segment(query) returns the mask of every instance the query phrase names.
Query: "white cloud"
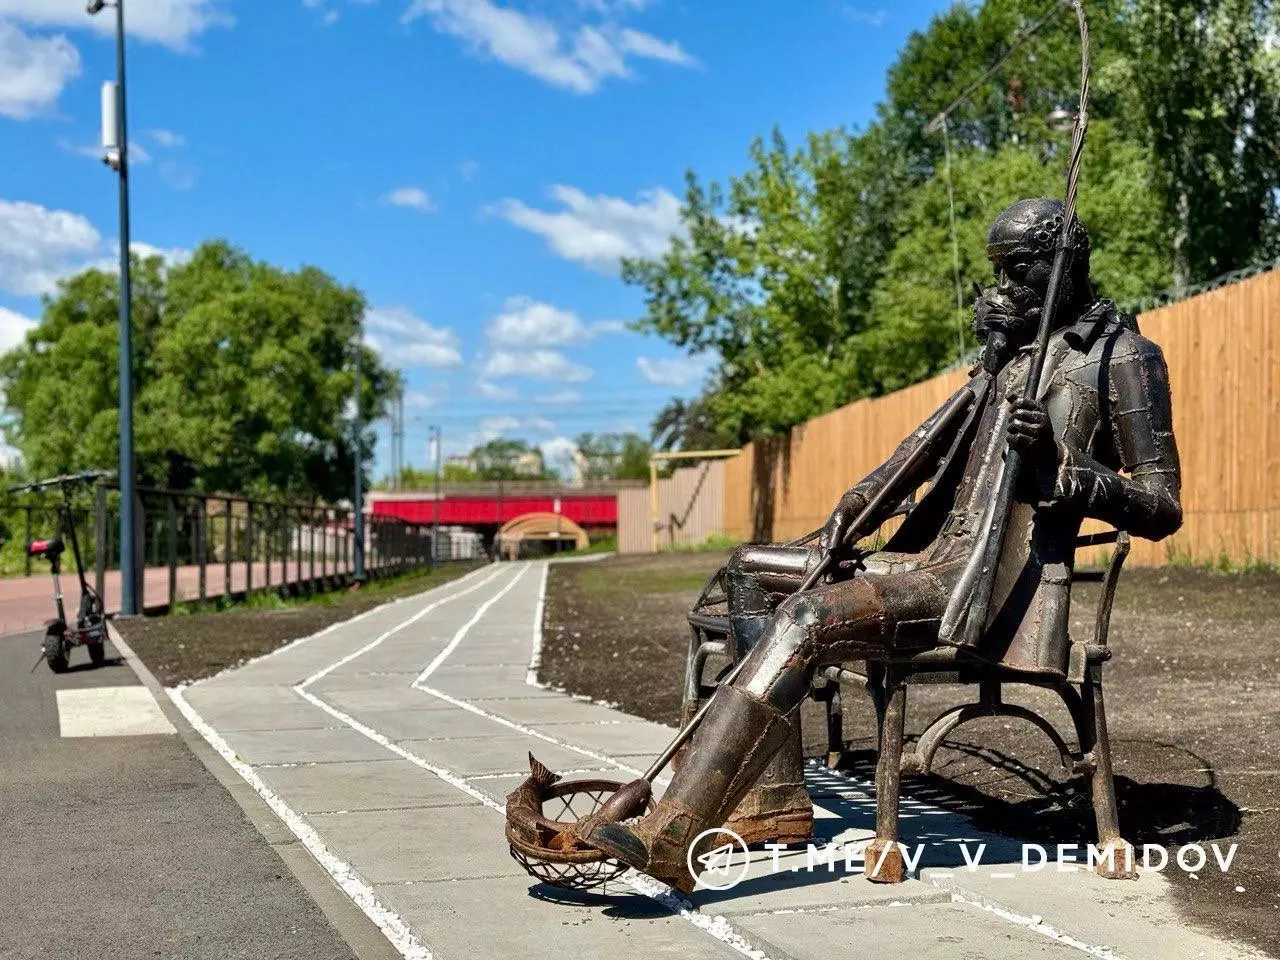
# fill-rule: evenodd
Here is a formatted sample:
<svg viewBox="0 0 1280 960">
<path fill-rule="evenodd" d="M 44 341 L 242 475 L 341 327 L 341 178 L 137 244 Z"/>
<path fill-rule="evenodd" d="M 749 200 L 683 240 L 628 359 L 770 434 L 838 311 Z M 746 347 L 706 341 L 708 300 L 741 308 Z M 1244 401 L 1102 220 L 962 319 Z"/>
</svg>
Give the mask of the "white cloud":
<svg viewBox="0 0 1280 960">
<path fill-rule="evenodd" d="M 562 210 L 546 211 L 533 208 L 516 199 L 504 199 L 495 208 L 496 213 L 515 225 L 543 237 L 558 255 L 604 272 L 614 271 L 621 257 L 655 258 L 665 252 L 673 235 L 681 232 L 680 201 L 666 189 L 660 188 L 640 192 L 636 204 L 619 197 L 604 195 L 590 196 L 574 186 L 555 185 L 549 189 L 550 196 L 562 206 Z"/>
<path fill-rule="evenodd" d="M 526 297 L 511 297 L 505 303 L 502 312 L 486 327 L 486 335 L 491 342 L 503 346 L 551 346 L 581 344 L 601 334 L 621 332 L 626 326 L 620 321 L 601 321 L 587 325 L 572 311 L 555 307 L 549 304 Z"/>
<path fill-rule="evenodd" d="M 511 401 L 518 398 L 518 391 L 514 388 L 507 387 L 481 380 L 476 383 L 476 390 L 487 399 L 503 402 Z"/>
<path fill-rule="evenodd" d="M 556 432 L 556 425 L 550 420 L 540 417 L 518 417 L 506 414 L 482 418 L 478 425 L 481 436 L 486 440 L 490 440 L 519 431 L 523 433 L 530 431 L 546 434 Z"/>
<path fill-rule="evenodd" d="M 169 267 L 185 263 L 191 259 L 192 251 L 181 247 L 163 248 L 144 242 L 135 241 L 130 243 L 133 255 L 144 259 L 157 256 L 161 258 L 165 267 Z M 89 261 L 78 264 L 66 271 L 66 275 L 88 269 L 94 269 L 113 274 L 119 272 L 119 241 L 115 237 L 102 243 L 107 252 Z"/>
<path fill-rule="evenodd" d="M 578 0 L 578 4 L 582 9 L 604 14 L 611 14 L 616 12 L 637 11 L 642 11 L 652 4 L 655 0 Z"/>
<path fill-rule="evenodd" d="M 507 299 L 503 312 L 488 325 L 487 334 L 491 342 L 512 346 L 547 346 L 581 342 L 587 338 L 587 329 L 575 313 L 524 297 Z"/>
<path fill-rule="evenodd" d="M 676 42 L 667 41 L 642 31 L 626 28 L 618 32 L 617 45 L 625 52 L 633 55 L 681 65 L 692 65 L 697 62 Z"/>
<path fill-rule="evenodd" d="M 499 416 L 480 419 L 479 430 L 485 440 L 497 439 L 503 435 L 520 427 L 520 422 L 517 418 L 510 416 Z"/>
<path fill-rule="evenodd" d="M 365 322 L 366 342 L 391 363 L 402 366 L 420 366 L 439 369 L 460 366 L 462 359 L 456 335 L 447 328 L 437 328 L 424 321 L 406 307 L 392 306 L 373 309 L 367 313 Z"/>
<path fill-rule="evenodd" d="M 669 63 L 690 64 L 696 62 L 675 43 L 630 30 L 620 30 L 610 19 L 596 25 L 561 26 L 548 19 L 487 0 L 414 0 L 401 18 L 405 23 L 426 17 L 437 32 L 464 40 L 473 54 L 489 57 L 561 89 L 580 94 L 594 93 L 608 78 L 624 78 L 632 76 L 627 57 L 658 59 Z M 614 14 L 620 5 L 609 11 L 594 3 L 595 12 Z"/>
<path fill-rule="evenodd" d="M 420 187 L 412 186 L 404 186 L 391 191 L 383 197 L 383 202 L 394 206 L 426 212 L 434 211 L 435 206 L 429 194 Z"/>
<path fill-rule="evenodd" d="M 570 478 L 576 475 L 576 466 L 575 462 L 578 451 L 577 445 L 570 439 L 562 435 L 551 440 L 545 441 L 539 445 L 547 468 L 565 478 Z"/>
<path fill-rule="evenodd" d="M 572 389 L 566 389 L 547 394 L 540 395 L 534 398 L 534 402 L 541 405 L 552 405 L 561 406 L 581 403 L 584 399 L 581 393 Z"/>
<path fill-rule="evenodd" d="M 103 239 L 91 222 L 82 215 L 63 210 L 54 210 L 29 202 L 13 202 L 0 199 L 0 288 L 20 296 L 36 296 L 52 292 L 58 279 L 74 272 L 100 251 Z"/>
<path fill-rule="evenodd" d="M 652 384 L 671 387 L 683 387 L 699 382 L 705 377 L 713 361 L 710 355 L 703 354 L 692 356 L 658 359 L 654 360 L 644 357 L 637 357 L 636 364 L 639 371 L 646 381 Z"/>
<path fill-rule="evenodd" d="M 234 25 L 234 19 L 226 10 L 225 0 L 128 0 L 126 28 L 131 36 L 180 50 L 188 50 L 194 37 L 213 27 Z M 105 10 L 96 16 L 87 15 L 84 0 L 0 0 L 0 14 L 36 27 L 63 27 L 92 29 L 103 35 L 114 35 L 116 19 L 113 10 Z"/>
<path fill-rule="evenodd" d="M 0 306 L 0 353 L 5 353 L 20 345 L 28 332 L 37 326 L 36 320 L 6 308 Z"/>
<path fill-rule="evenodd" d="M 199 173 L 199 168 L 190 163 L 179 160 L 164 160 L 159 166 L 160 177 L 170 188 L 179 191 L 184 191 L 193 188 L 198 181 Z M 136 149 L 131 146 L 131 153 Z"/>
<path fill-rule="evenodd" d="M 185 138 L 181 135 L 163 128 L 156 128 L 147 131 L 148 135 L 160 146 L 171 149 L 179 148 L 185 146 Z"/>
<path fill-rule="evenodd" d="M 479 163 L 473 160 L 468 160 L 459 165 L 458 172 L 463 181 L 470 182 L 474 180 L 480 173 L 480 167 Z"/>
<path fill-rule="evenodd" d="M 101 162 L 104 155 L 104 149 L 98 144 L 78 144 L 64 138 L 60 138 L 57 143 L 64 151 Z M 129 144 L 129 160 L 131 165 L 150 164 L 153 159 L 152 155 L 141 143 L 134 141 Z"/>
<path fill-rule="evenodd" d="M 0 18 L 0 115 L 18 119 L 25 119 L 48 111 L 54 106 L 68 81 L 81 73 L 81 61 L 77 49 L 65 36 L 41 37 L 32 36 Z M 0 0 L 1 11 L 6 0 Z"/>
<path fill-rule="evenodd" d="M 843 8 L 844 16 L 852 22 L 866 25 L 874 28 L 882 26 L 888 21 L 887 11 L 882 8 L 871 11 L 864 10 L 847 4 Z"/>
<path fill-rule="evenodd" d="M 421 392 L 411 390 L 405 393 L 404 399 L 406 407 L 413 409 L 429 409 L 437 405 L 438 399 Z"/>
<path fill-rule="evenodd" d="M 489 379 L 501 379 L 519 377 L 550 382 L 579 383 L 591 380 L 595 373 L 589 368 L 570 360 L 557 351 L 546 349 L 537 349 L 525 351 L 515 351 L 500 349 L 493 352 L 482 365 L 482 375 Z"/>
</svg>

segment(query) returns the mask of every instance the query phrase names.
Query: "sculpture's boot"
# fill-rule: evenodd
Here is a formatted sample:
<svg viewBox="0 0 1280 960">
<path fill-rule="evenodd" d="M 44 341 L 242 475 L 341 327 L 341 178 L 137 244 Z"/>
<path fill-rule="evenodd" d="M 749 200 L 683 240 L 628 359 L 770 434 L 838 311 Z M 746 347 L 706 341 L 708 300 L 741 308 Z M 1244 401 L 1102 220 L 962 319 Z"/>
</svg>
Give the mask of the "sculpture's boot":
<svg viewBox="0 0 1280 960">
<path fill-rule="evenodd" d="M 814 819 L 813 806 L 804 782 L 803 751 L 798 711 L 794 711 L 786 722 L 787 732 L 783 744 L 769 761 L 758 781 L 740 802 L 726 825 L 750 847 L 768 843 L 785 844 L 803 843 L 812 839 Z"/>
<path fill-rule="evenodd" d="M 696 880 L 689 867 L 691 845 L 701 832 L 723 825 L 728 815 L 742 799 L 789 734 L 788 714 L 735 686 L 721 687 L 699 730 L 694 734 L 690 751 L 654 811 L 634 824 L 611 823 L 594 826 L 587 839 L 589 843 L 607 854 L 686 893 L 692 893 Z M 710 835 L 705 841 L 708 849 L 724 841 Z"/>
</svg>

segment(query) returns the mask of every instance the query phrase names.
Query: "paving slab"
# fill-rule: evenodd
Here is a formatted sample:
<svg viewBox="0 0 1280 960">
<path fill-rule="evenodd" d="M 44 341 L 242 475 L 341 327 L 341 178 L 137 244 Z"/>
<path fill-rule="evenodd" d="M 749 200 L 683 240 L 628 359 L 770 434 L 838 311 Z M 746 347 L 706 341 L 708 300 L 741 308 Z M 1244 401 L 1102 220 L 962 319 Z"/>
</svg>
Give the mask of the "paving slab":
<svg viewBox="0 0 1280 960">
<path fill-rule="evenodd" d="M 308 685 L 307 689 L 311 692 L 323 696 L 327 701 L 330 692 L 370 691 L 381 693 L 391 693 L 397 689 L 408 690 L 421 671 L 408 669 L 393 671 L 386 670 L 372 671 L 361 669 L 360 661 L 356 660 Z"/>
<path fill-rule="evenodd" d="M 356 671 L 367 673 L 395 673 L 413 671 L 418 672 L 446 647 L 456 627 L 423 628 L 419 622 L 383 642 L 378 646 L 362 654 L 348 665 L 334 672 Z M 469 598 L 458 601 L 459 608 Z"/>
<path fill-rule="evenodd" d="M 539 727 L 570 723 L 589 723 L 622 719 L 640 719 L 605 706 L 564 696 L 549 698 L 541 694 L 536 697 L 520 697 L 505 699 L 478 699 L 471 702 L 485 711 L 519 723 L 535 725 Z"/>
<path fill-rule="evenodd" d="M 308 688 L 310 692 L 331 706 L 359 718 L 367 714 L 406 710 L 415 712 L 427 710 L 458 710 L 457 706 L 413 688 L 411 684 L 416 675 L 404 674 L 402 683 L 375 685 L 347 686 L 344 682 L 347 678 L 341 676 L 325 682 L 320 682 Z"/>
<path fill-rule="evenodd" d="M 922 870 L 922 878 L 972 903 L 995 905 L 1023 916 L 1040 918 L 1055 929 L 1090 944 L 1105 947 L 1126 958 L 1158 958 L 1162 960 L 1244 960 L 1265 955 L 1239 945 L 1226 945 L 1181 922 L 1169 893 L 1169 881 L 1157 873 L 1143 873 L 1137 881 L 1105 880 L 1084 869 L 1063 873 L 1055 871 L 1053 848 L 1049 850 L 1049 866 L 1041 871 L 1024 871 L 1020 858 L 1013 866 L 1001 865 L 971 871 L 967 868 Z"/>
<path fill-rule="evenodd" d="M 872 955 L 878 960 L 1081 960 L 1085 955 L 1077 949 L 973 907 L 953 904 L 922 903 L 823 911 L 763 914 L 735 919 L 735 927 L 755 946 L 772 957 L 830 958 L 842 955 Z"/>
<path fill-rule="evenodd" d="M 519 677 L 503 676 L 493 671 L 512 671 L 513 668 L 483 668 L 439 669 L 429 677 L 425 684 L 458 699 L 468 700 L 515 697 L 522 699 L 542 697 L 547 698 L 560 698 L 563 694 L 525 684 L 522 672 Z"/>
<path fill-rule="evenodd" d="M 257 707 L 275 705 L 289 706 L 301 701 L 290 685 L 261 685 L 237 682 L 233 675 L 224 674 L 216 678 L 183 688 L 184 699 L 202 713 L 210 707 Z"/>
<path fill-rule="evenodd" d="M 410 740 L 400 744 L 404 749 L 430 763 L 447 769 L 462 776 L 492 773 L 513 773 L 529 770 L 529 752 L 553 770 L 581 768 L 599 763 L 599 761 L 568 749 L 524 734 L 511 734 L 479 739 L 435 740 Z"/>
<path fill-rule="evenodd" d="M 225 732 L 224 737 L 241 759 L 253 766 L 288 763 L 337 762 L 357 760 L 383 760 L 390 756 L 384 748 L 351 729 L 309 729 L 266 731 L 246 730 Z"/>
<path fill-rule="evenodd" d="M 624 893 L 609 897 L 569 892 L 536 884 L 526 877 L 492 880 L 376 886 L 379 897 L 419 930 L 436 960 L 528 960 L 539 957 L 559 957 L 569 960 L 739 960 L 742 956 L 645 897 Z M 501 913 L 495 913 L 495 904 L 501 904 Z"/>
<path fill-rule="evenodd" d="M 268 787 L 284 798 L 294 810 L 305 814 L 329 812 L 448 806 L 476 806 L 479 801 L 433 774 L 406 760 L 389 759 L 260 769 L 258 774 Z"/>
<path fill-rule="evenodd" d="M 377 729 L 379 733 L 394 741 L 460 739 L 491 739 L 494 730 L 499 728 L 494 723 L 478 723 L 475 715 L 451 703 L 449 710 L 423 709 L 372 712 L 361 715 L 361 720 Z M 442 702 L 425 691 L 416 691 L 423 701 Z"/>
<path fill-rule="evenodd" d="M 843 850 L 838 852 L 833 866 L 827 861 L 825 851 L 815 850 L 812 854 L 804 845 L 794 849 L 778 852 L 776 861 L 771 851 L 752 851 L 746 877 L 728 890 L 699 889 L 691 897 L 691 902 L 704 912 L 728 917 L 769 912 L 874 906 L 895 903 L 951 902 L 950 892 L 913 879 L 897 885 L 873 884 L 864 877 L 860 849 L 847 865 Z"/>
<path fill-rule="evenodd" d="M 315 706 L 303 700 L 289 688 L 288 692 L 293 698 L 293 703 L 237 704 L 222 704 L 215 699 L 206 701 L 198 710 L 207 722 L 223 732 L 244 731 L 262 731 L 304 729 L 341 728 L 339 721 Z"/>
<path fill-rule="evenodd" d="M 502 814 L 483 806 L 425 808 L 312 815 L 309 820 L 335 851 L 372 884 L 527 876 L 510 855 L 503 834 Z"/>
<path fill-rule="evenodd" d="M 676 732 L 674 728 L 645 721 L 622 721 L 618 722 L 580 724 L 561 724 L 543 731 L 559 740 L 587 747 L 595 751 L 611 755 L 625 756 L 638 754 L 659 753 L 667 747 Z"/>
</svg>

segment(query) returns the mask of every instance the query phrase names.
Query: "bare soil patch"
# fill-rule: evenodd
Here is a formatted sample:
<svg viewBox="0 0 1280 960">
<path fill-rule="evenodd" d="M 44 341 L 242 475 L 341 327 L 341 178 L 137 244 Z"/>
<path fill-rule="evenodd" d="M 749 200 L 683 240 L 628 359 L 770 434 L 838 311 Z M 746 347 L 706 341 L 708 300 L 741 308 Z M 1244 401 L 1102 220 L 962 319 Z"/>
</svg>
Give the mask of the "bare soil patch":
<svg viewBox="0 0 1280 960">
<path fill-rule="evenodd" d="M 1227 574 L 1184 568 L 1134 569 L 1125 572 L 1119 587 L 1110 637 L 1115 654 L 1105 679 L 1122 826 L 1130 842 L 1159 844 L 1172 851 L 1185 844 L 1239 844 L 1235 860 L 1226 874 L 1211 865 L 1194 878 L 1177 869 L 1166 870 L 1187 919 L 1280 956 L 1280 764 L 1274 754 L 1280 735 L 1280 576 L 1272 573 Z M 727 554 L 679 554 L 650 557 L 619 557 L 588 565 L 562 564 L 551 567 L 546 611 L 542 680 L 654 720 L 677 724 L 688 632 L 684 617 L 708 575 L 727 560 Z M 1045 845 L 1095 839 L 1087 787 L 1063 775 L 1056 753 L 1043 735 L 1023 723 L 993 718 L 957 729 L 938 756 L 935 776 L 906 778 L 903 786 L 917 797 L 967 812 L 984 828 Z M 849 690 L 845 705 L 846 769 L 869 777 L 874 766 L 872 710 Z M 911 687 L 908 700 L 908 732 L 918 734 L 937 713 L 974 692 L 958 687 Z M 1098 585 L 1080 584 L 1073 602 L 1073 629 L 1085 636 L 1091 628 Z M 806 703 L 806 748 L 814 756 L 826 750 L 820 707 Z M 1008 695 L 1010 701 L 1046 705 L 1041 691 Z M 1045 712 L 1061 724 L 1067 719 L 1059 707 Z"/>
<path fill-rule="evenodd" d="M 116 620 L 115 624 L 127 642 L 165 686 L 198 680 L 263 654 L 394 599 L 419 593 L 457 578 L 476 568 L 476 563 L 452 563 L 426 572 L 380 581 L 372 580 L 355 589 L 298 599 L 268 606 L 244 605 L 223 611 Z"/>
</svg>

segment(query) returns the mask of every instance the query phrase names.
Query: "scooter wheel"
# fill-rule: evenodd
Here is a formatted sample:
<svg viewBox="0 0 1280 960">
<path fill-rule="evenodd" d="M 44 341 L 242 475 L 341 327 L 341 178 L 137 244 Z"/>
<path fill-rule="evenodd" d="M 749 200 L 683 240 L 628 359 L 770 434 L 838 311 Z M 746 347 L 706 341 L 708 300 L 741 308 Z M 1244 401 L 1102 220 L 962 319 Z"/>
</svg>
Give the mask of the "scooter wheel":
<svg viewBox="0 0 1280 960">
<path fill-rule="evenodd" d="M 43 647 L 46 660 L 51 670 L 55 673 L 62 673 L 67 671 L 69 663 L 67 654 L 67 650 L 63 636 L 59 633 L 50 632 L 45 635 Z"/>
<path fill-rule="evenodd" d="M 91 662 L 96 667 L 101 667 L 105 662 L 105 646 L 101 640 L 96 642 L 89 642 L 86 644 Z"/>
</svg>

